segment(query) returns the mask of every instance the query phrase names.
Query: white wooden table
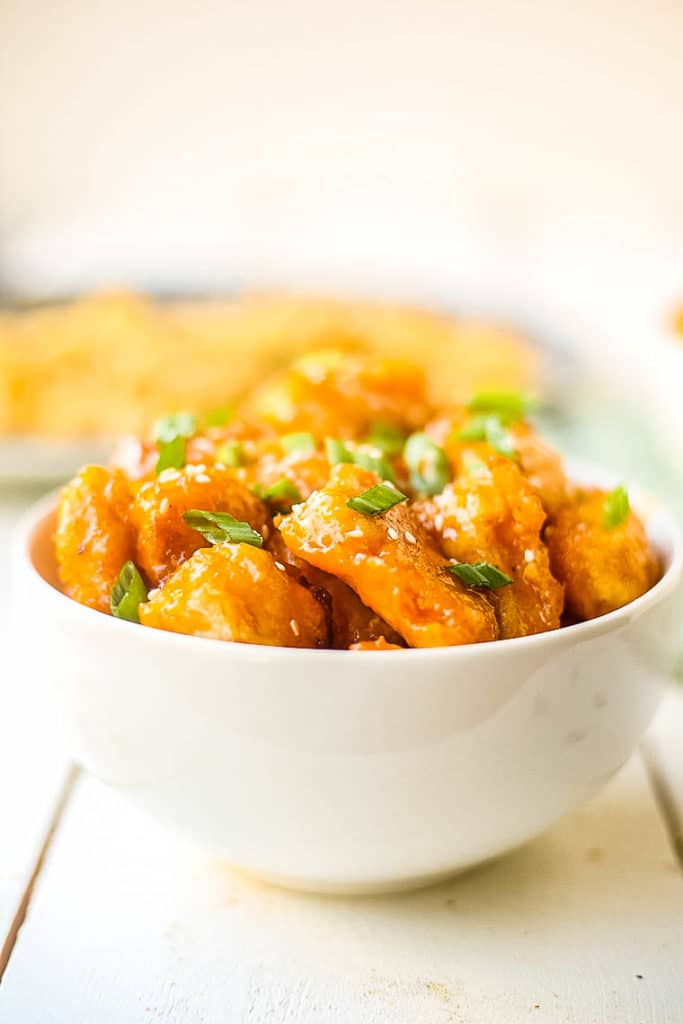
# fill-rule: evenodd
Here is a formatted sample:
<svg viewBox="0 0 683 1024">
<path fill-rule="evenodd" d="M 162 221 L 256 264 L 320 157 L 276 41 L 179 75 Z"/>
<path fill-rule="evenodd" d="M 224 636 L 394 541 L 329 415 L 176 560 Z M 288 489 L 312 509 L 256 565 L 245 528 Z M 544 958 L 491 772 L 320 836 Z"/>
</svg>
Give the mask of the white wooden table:
<svg viewBox="0 0 683 1024">
<path fill-rule="evenodd" d="M 0 1023 L 5 1024 L 332 1024 L 515 1024 L 528 1021 L 586 1024 L 680 1024 L 683 1013 L 683 696 L 671 694 L 642 748 L 602 794 L 517 853 L 444 885 L 395 897 L 347 899 L 295 895 L 250 881 L 186 847 L 94 780 L 65 764 L 37 710 L 23 698 L 21 652 L 13 651 L 5 629 L 0 684 Z M 0 498 L 0 623 L 7 624 L 6 548 L 9 525 L 26 498 L 6 495 Z"/>
</svg>

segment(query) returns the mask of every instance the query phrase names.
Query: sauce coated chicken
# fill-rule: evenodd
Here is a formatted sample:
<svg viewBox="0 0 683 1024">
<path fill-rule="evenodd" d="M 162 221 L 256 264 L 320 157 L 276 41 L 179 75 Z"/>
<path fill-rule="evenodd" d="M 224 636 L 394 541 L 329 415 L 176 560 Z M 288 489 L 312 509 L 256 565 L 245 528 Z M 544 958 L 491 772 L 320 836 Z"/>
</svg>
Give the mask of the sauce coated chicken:
<svg viewBox="0 0 683 1024">
<path fill-rule="evenodd" d="M 567 479 L 561 457 L 536 434 L 520 395 L 480 394 L 467 406 L 438 409 L 431 405 L 421 373 L 402 361 L 325 351 L 303 357 L 259 386 L 231 416 L 226 411 L 203 422 L 185 412 L 163 418 L 148 437 L 119 446 L 111 467 L 87 466 L 62 490 L 54 548 L 64 593 L 96 610 L 165 630 L 245 643 L 374 651 L 467 644 L 530 635 L 601 615 L 630 602 L 657 582 L 657 557 L 623 487 L 611 492 L 582 490 Z"/>
</svg>

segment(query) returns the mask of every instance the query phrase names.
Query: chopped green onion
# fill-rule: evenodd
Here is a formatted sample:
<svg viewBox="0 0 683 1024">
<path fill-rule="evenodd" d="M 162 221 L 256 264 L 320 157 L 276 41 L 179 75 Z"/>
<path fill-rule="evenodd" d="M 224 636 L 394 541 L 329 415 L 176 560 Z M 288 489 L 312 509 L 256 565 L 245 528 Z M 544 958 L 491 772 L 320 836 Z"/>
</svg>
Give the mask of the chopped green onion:
<svg viewBox="0 0 683 1024">
<path fill-rule="evenodd" d="M 299 450 L 312 452 L 316 450 L 316 443 L 312 434 L 307 432 L 296 432 L 282 436 L 280 440 L 283 450 L 288 453 L 294 451 Z"/>
<path fill-rule="evenodd" d="M 217 461 L 222 464 L 233 468 L 242 466 L 245 462 L 245 453 L 242 445 L 236 441 L 228 441 L 222 445 L 217 454 Z"/>
<path fill-rule="evenodd" d="M 369 444 L 379 448 L 388 456 L 395 456 L 400 454 L 402 450 L 404 441 L 404 434 L 399 428 L 390 422 L 378 420 L 372 422 L 367 440 Z"/>
<path fill-rule="evenodd" d="M 139 605 L 147 601 L 148 597 L 147 589 L 141 575 L 133 561 L 127 561 L 123 566 L 111 591 L 110 600 L 110 607 L 113 616 L 132 622 L 139 622 Z"/>
<path fill-rule="evenodd" d="M 394 483 L 395 481 L 395 476 L 392 468 L 388 461 L 380 455 L 374 455 L 365 451 L 356 450 L 352 453 L 353 457 L 353 463 L 377 474 L 381 479 Z"/>
<path fill-rule="evenodd" d="M 217 427 L 226 425 L 234 418 L 235 412 L 234 407 L 228 406 L 217 408 L 209 411 L 204 414 L 203 420 L 206 427 Z"/>
<path fill-rule="evenodd" d="M 188 526 L 198 531 L 212 546 L 223 542 L 244 543 L 259 547 L 263 547 L 263 537 L 246 522 L 238 520 L 228 513 L 207 511 L 194 509 L 184 513 L 183 517 Z"/>
<path fill-rule="evenodd" d="M 447 570 L 457 577 L 468 587 L 481 587 L 496 589 L 513 583 L 510 577 L 495 566 L 487 562 L 469 563 L 462 562 L 446 566 Z"/>
<path fill-rule="evenodd" d="M 465 474 L 469 476 L 479 476 L 488 470 L 486 462 L 470 450 L 464 450 L 462 458 L 462 469 Z"/>
<path fill-rule="evenodd" d="M 192 436 L 197 431 L 197 421 L 195 416 L 188 412 L 179 412 L 159 418 L 154 425 L 154 437 L 157 443 L 162 444 L 170 443 L 179 437 L 184 438 Z"/>
<path fill-rule="evenodd" d="M 622 524 L 628 516 L 630 509 L 630 504 L 627 490 L 623 485 L 619 485 L 606 496 L 603 507 L 603 528 L 606 530 L 611 530 Z"/>
<path fill-rule="evenodd" d="M 327 438 L 325 441 L 325 446 L 327 457 L 331 465 L 335 465 L 339 463 L 353 463 L 354 459 L 353 454 L 343 441 L 337 439 Z"/>
<path fill-rule="evenodd" d="M 539 404 L 537 400 L 518 392 L 498 392 L 493 391 L 477 393 L 467 405 L 469 411 L 475 413 L 492 414 L 498 417 L 503 425 L 508 425 L 513 422 L 523 419 L 528 413 L 537 409 Z"/>
<path fill-rule="evenodd" d="M 157 476 L 164 470 L 169 468 L 178 469 L 182 469 L 185 464 L 186 458 L 186 439 L 182 436 L 176 436 L 175 438 L 160 446 L 160 452 L 155 468 Z"/>
<path fill-rule="evenodd" d="M 407 439 L 404 450 L 404 459 L 410 471 L 410 480 L 412 488 L 417 492 L 431 496 L 441 493 L 449 479 L 449 464 L 444 450 L 440 447 L 425 433 L 414 433 Z"/>
<path fill-rule="evenodd" d="M 381 483 L 370 488 L 359 495 L 348 500 L 346 505 L 355 511 L 370 516 L 377 515 L 386 511 L 398 504 L 407 500 L 407 496 L 402 494 L 393 484 Z"/>
<path fill-rule="evenodd" d="M 265 488 L 260 482 L 254 485 L 251 491 L 263 500 L 268 502 L 289 504 L 290 505 L 302 502 L 303 498 L 299 490 L 290 480 L 284 478 Z"/>
<path fill-rule="evenodd" d="M 492 415 L 475 415 L 456 435 L 459 440 L 482 441 L 488 442 L 498 453 L 515 460 L 517 455 L 509 433 L 499 417 Z"/>
</svg>

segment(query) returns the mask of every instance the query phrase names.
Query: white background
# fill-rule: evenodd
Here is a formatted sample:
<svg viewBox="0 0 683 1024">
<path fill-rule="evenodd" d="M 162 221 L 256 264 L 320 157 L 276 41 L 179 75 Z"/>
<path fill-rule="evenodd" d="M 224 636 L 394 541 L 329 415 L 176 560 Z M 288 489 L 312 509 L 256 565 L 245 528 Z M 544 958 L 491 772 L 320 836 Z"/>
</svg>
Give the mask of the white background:
<svg viewBox="0 0 683 1024">
<path fill-rule="evenodd" d="M 667 405 L 665 424 L 683 432 L 677 415 L 682 363 L 662 341 L 672 305 L 683 293 L 683 17 L 682 0 L 576 0 L 346 0 L 345 4 L 312 0 L 179 3 L 168 0 L 122 0 L 115 4 L 85 0 L 5 0 L 0 3 L 0 288 L 42 295 L 104 284 L 128 283 L 159 289 L 222 289 L 238 284 L 283 284 L 423 298 L 467 311 L 501 313 L 587 354 L 634 395 Z"/>
</svg>

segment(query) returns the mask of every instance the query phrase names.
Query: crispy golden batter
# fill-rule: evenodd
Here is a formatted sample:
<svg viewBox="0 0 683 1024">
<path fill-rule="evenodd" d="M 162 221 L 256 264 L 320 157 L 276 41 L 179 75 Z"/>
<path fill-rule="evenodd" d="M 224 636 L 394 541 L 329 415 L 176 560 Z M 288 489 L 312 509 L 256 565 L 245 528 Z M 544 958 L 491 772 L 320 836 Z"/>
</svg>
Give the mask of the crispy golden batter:
<svg viewBox="0 0 683 1024">
<path fill-rule="evenodd" d="M 659 572 L 658 562 L 640 519 L 632 510 L 621 524 L 611 529 L 606 529 L 603 523 L 603 511 L 607 492 L 595 489 L 581 492 L 573 503 L 562 508 L 547 526 L 546 536 L 553 572 L 565 585 L 566 608 L 570 615 L 580 620 L 591 619 L 623 606 L 647 591 L 656 582 Z"/>
<path fill-rule="evenodd" d="M 425 377 L 414 365 L 401 360 L 368 356 L 345 356 L 339 351 L 320 351 L 299 359 L 291 368 L 280 372 L 254 391 L 242 409 L 246 416 L 259 418 L 280 431 L 309 431 L 319 438 L 336 437 L 362 439 L 374 420 L 383 420 L 410 428 L 423 422 L 428 413 Z"/>
<path fill-rule="evenodd" d="M 489 592 L 497 613 L 501 639 L 559 628 L 563 604 L 563 589 L 550 571 L 548 552 L 540 536 L 546 517 L 540 499 L 515 462 L 503 457 L 498 457 L 479 467 L 473 475 L 460 477 L 431 500 L 415 503 L 424 526 L 435 532 L 446 555 L 462 562 L 487 562 L 496 566 L 513 579 L 513 583 Z"/>
<path fill-rule="evenodd" d="M 257 531 L 263 531 L 269 521 L 266 506 L 240 482 L 231 471 L 220 465 L 206 466 L 186 466 L 184 470 L 166 470 L 157 477 L 141 485 L 130 510 L 130 519 L 137 531 L 136 562 L 155 586 L 161 582 L 195 551 L 206 544 L 202 535 L 188 526 L 183 519 L 183 513 L 192 509 L 227 512 L 239 520 L 248 522 Z"/>
<path fill-rule="evenodd" d="M 298 555 L 323 570 L 338 576 L 354 589 L 363 601 L 400 633 L 411 646 L 424 647 L 458 644 L 496 639 L 498 632 L 493 608 L 485 596 L 466 589 L 446 571 L 444 562 L 415 516 L 405 504 L 397 505 L 379 517 L 366 516 L 348 507 L 346 502 L 379 482 L 375 474 L 354 465 L 343 464 L 335 467 L 326 487 L 314 493 L 279 524 L 285 543 Z"/>
<path fill-rule="evenodd" d="M 87 466 L 62 490 L 58 510 L 58 522 L 55 540 L 59 577 L 67 594 L 81 603 L 102 611 L 110 611 L 110 591 L 124 563 L 135 555 L 135 534 L 127 519 L 130 494 L 126 478 L 122 472 L 97 466 Z"/>
<path fill-rule="evenodd" d="M 201 548 L 185 561 L 147 603 L 140 606 L 140 621 L 145 625 L 176 632 L 239 642 L 303 648 L 321 646 L 325 642 L 327 630 L 324 610 L 310 593 L 277 567 L 271 553 L 250 545 L 225 543 L 209 548 Z"/>
</svg>

